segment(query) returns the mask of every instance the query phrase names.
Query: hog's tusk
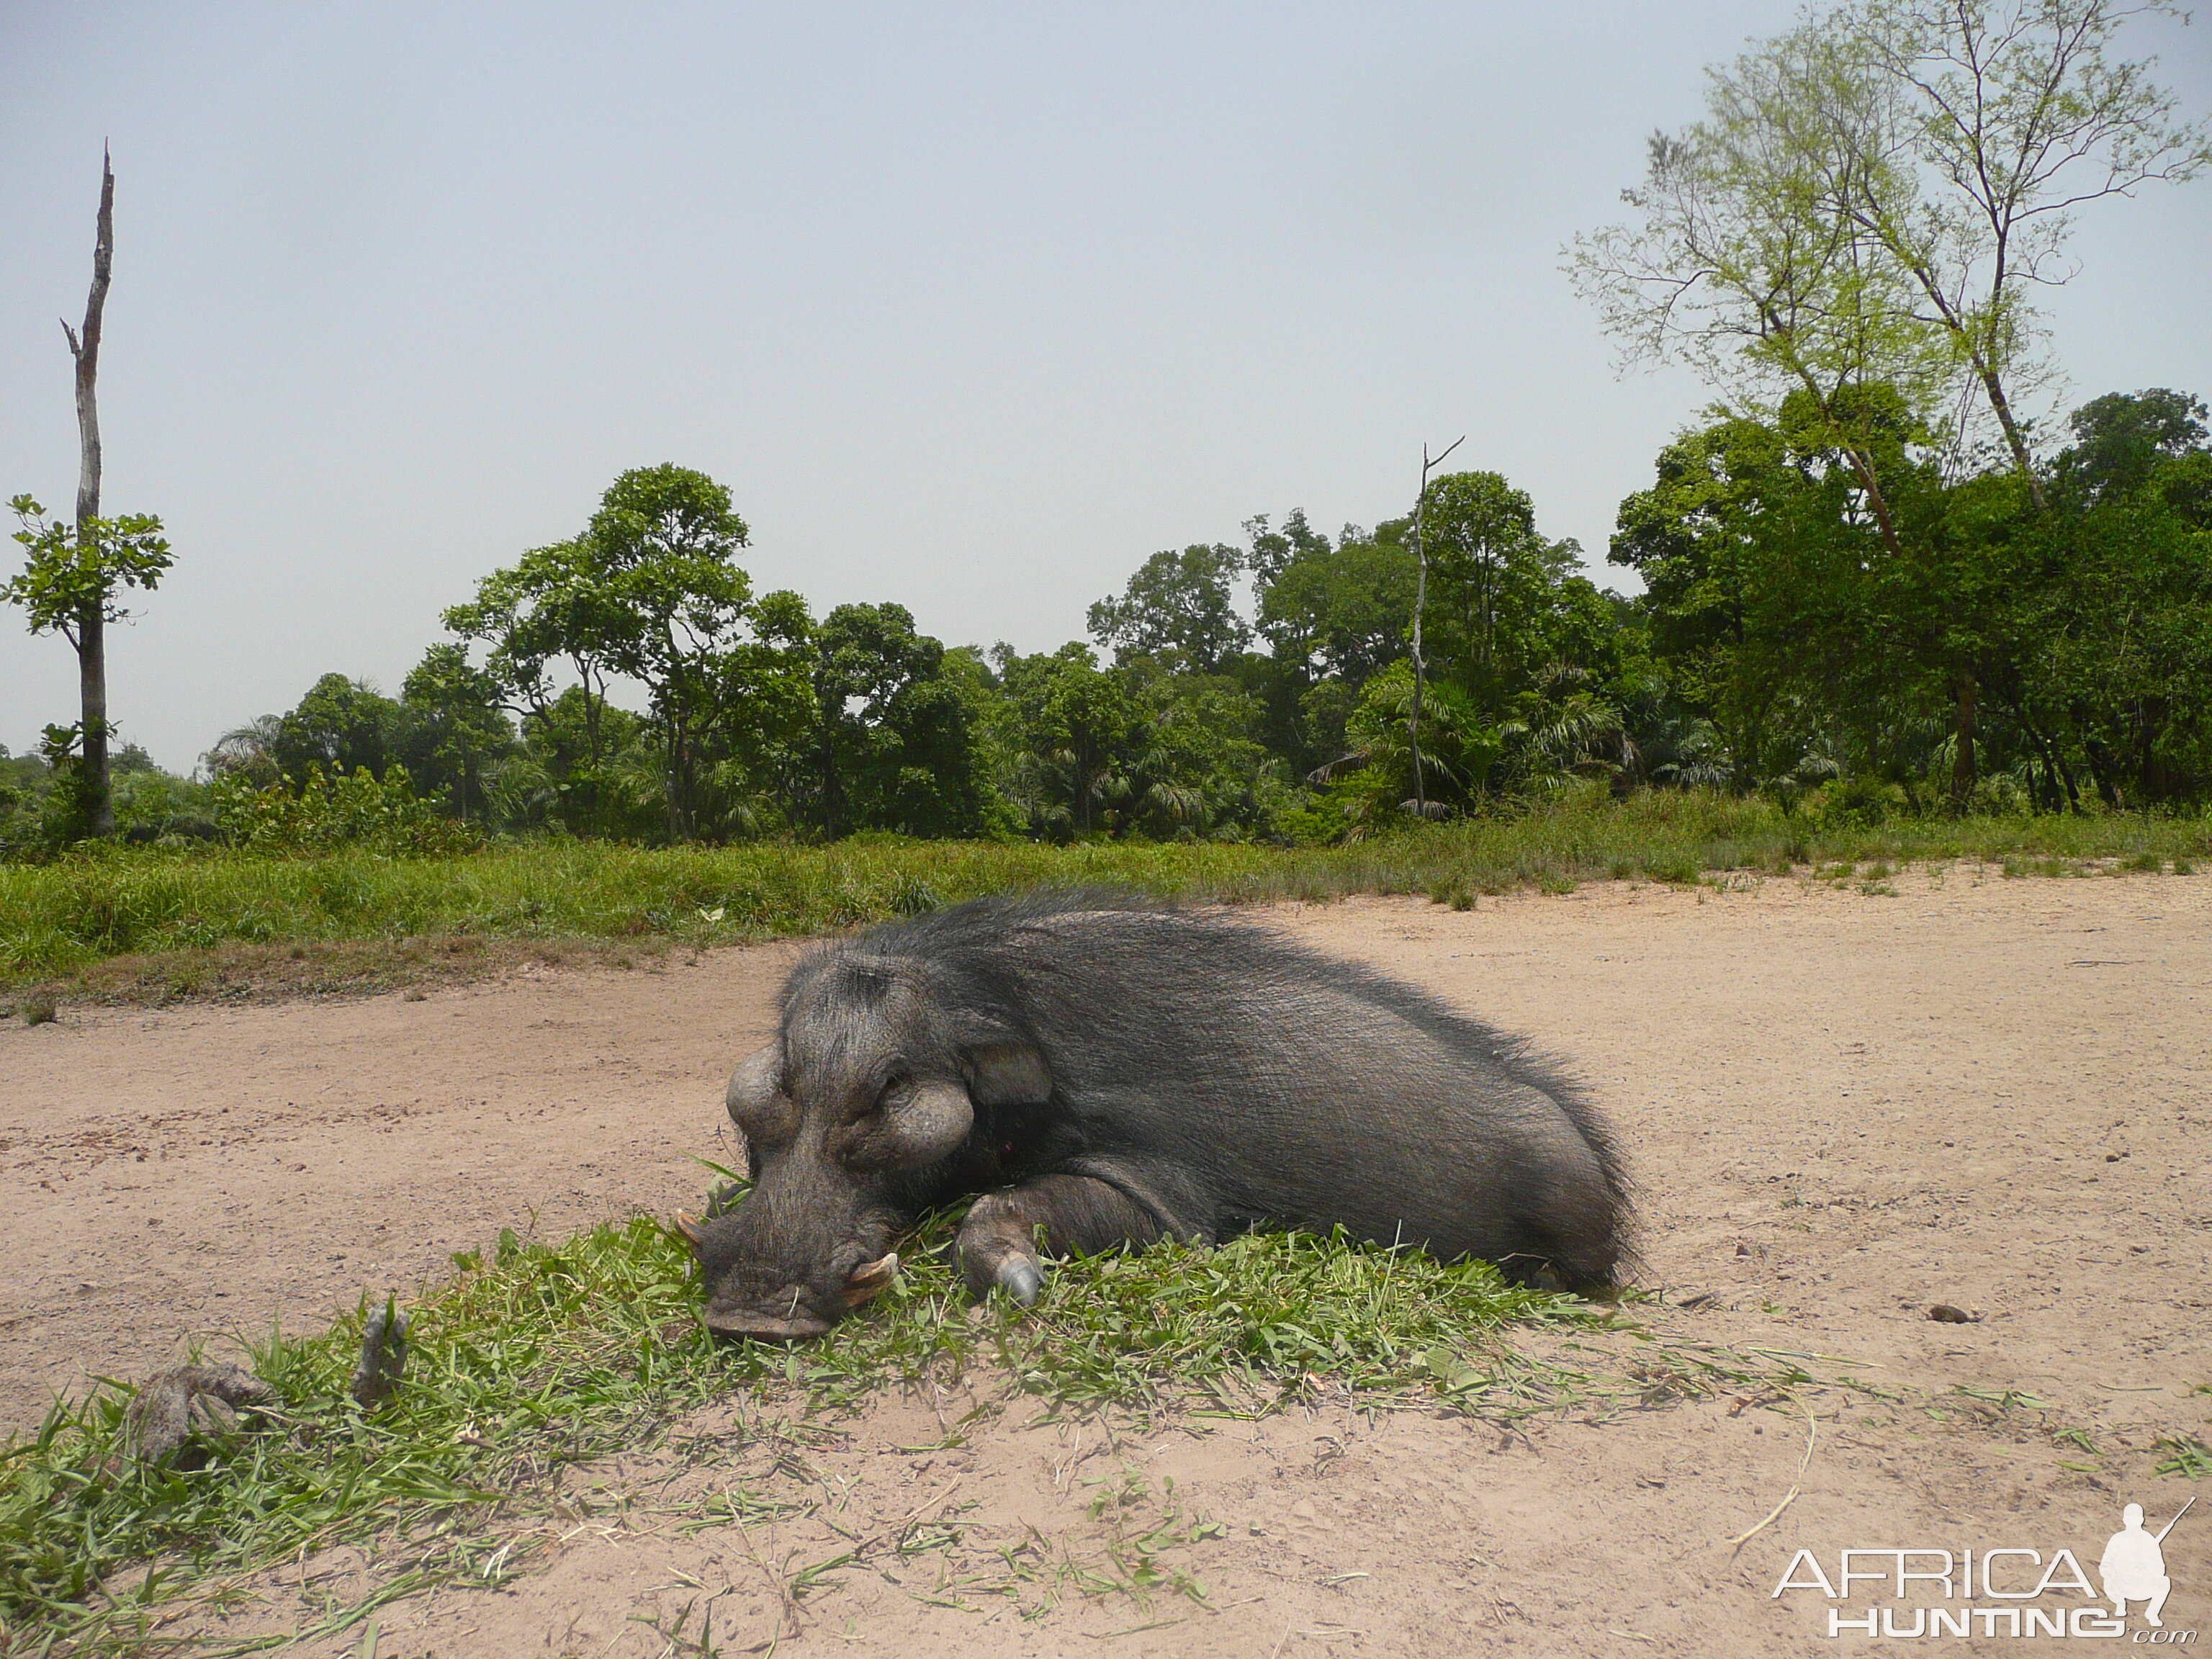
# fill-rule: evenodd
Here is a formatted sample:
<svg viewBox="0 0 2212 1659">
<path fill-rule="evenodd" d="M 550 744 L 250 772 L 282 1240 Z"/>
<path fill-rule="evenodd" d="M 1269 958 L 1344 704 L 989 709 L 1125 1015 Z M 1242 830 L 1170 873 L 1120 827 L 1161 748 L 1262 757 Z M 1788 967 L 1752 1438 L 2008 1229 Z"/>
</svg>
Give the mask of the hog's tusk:
<svg viewBox="0 0 2212 1659">
<path fill-rule="evenodd" d="M 674 1224 L 675 1230 L 684 1237 L 696 1254 L 701 1244 L 700 1224 L 698 1218 L 687 1212 L 678 1212 Z"/>
<path fill-rule="evenodd" d="M 893 1250 L 875 1262 L 866 1264 L 853 1272 L 842 1294 L 848 1308 L 856 1307 L 872 1299 L 889 1285 L 896 1275 L 899 1264 L 899 1255 Z"/>
<path fill-rule="evenodd" d="M 863 1265 L 854 1271 L 848 1283 L 853 1285 L 880 1285 L 887 1283 L 896 1273 L 900 1264 L 900 1258 L 896 1251 L 890 1251 L 876 1261 Z"/>
</svg>

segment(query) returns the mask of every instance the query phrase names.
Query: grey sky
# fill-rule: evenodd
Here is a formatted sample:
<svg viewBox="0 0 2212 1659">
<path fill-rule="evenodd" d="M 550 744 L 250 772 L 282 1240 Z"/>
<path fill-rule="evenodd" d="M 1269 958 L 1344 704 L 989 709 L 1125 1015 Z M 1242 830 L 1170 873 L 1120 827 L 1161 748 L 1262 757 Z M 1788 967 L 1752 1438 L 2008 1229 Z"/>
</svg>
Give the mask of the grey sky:
<svg viewBox="0 0 2212 1659">
<path fill-rule="evenodd" d="M 1705 395 L 1683 374 L 1613 378 L 1607 345 L 1557 270 L 1561 242 L 1613 216 L 1650 130 L 1695 113 L 1702 65 L 1789 21 L 1786 4 L 639 8 L 137 5 L 0 4 L 0 485 L 67 512 L 76 481 L 69 358 L 55 319 L 82 312 L 102 138 L 116 155 L 118 251 L 101 379 L 107 509 L 161 512 L 179 555 L 177 570 L 111 646 L 115 717 L 166 766 L 187 769 L 223 727 L 289 706 L 325 671 L 397 684 L 479 574 L 577 528 L 623 467 L 674 459 L 721 478 L 753 526 L 756 586 L 799 588 L 815 604 L 896 599 L 945 641 L 1046 648 L 1081 635 L 1084 609 L 1159 547 L 1237 538 L 1241 520 L 1300 506 L 1328 530 L 1407 509 L 1422 443 L 1470 434 L 1455 464 L 1497 468 L 1532 492 L 1546 532 L 1578 538 L 1600 567 L 1615 506 Z M 2161 384 L 2212 395 L 2212 184 L 2095 209 L 2075 243 L 2084 271 L 2050 307 L 2075 398 Z M 76 712 L 73 657 L 0 616 L 0 740 L 19 753 Z M 2212 107 L 2212 27 L 2136 27 L 2192 113 Z"/>
</svg>

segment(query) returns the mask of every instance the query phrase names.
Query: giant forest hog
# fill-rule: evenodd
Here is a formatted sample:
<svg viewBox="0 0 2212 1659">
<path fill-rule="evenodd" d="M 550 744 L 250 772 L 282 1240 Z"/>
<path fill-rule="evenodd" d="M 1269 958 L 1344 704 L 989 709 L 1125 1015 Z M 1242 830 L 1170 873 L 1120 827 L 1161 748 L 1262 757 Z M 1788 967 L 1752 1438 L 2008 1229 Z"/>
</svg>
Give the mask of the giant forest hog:
<svg viewBox="0 0 2212 1659">
<path fill-rule="evenodd" d="M 958 1260 L 971 1287 L 1034 1299 L 1049 1255 L 1174 1237 L 1209 1243 L 1255 1225 L 1346 1230 L 1362 1239 L 1489 1259 L 1522 1281 L 1589 1289 L 1607 1284 L 1623 1258 L 1626 1190 L 1618 1154 L 1595 1110 L 1512 1039 L 1416 990 L 1231 919 L 1095 894 L 1052 892 L 974 902 L 881 927 L 813 951 L 788 976 L 777 1038 L 736 1068 L 726 1104 L 747 1145 L 753 1189 L 732 1215 L 684 1224 L 704 1269 L 708 1324 L 728 1334 L 783 1340 L 816 1335 L 890 1283 L 894 1239 L 924 1209 L 979 1194 L 957 1237 Z"/>
</svg>

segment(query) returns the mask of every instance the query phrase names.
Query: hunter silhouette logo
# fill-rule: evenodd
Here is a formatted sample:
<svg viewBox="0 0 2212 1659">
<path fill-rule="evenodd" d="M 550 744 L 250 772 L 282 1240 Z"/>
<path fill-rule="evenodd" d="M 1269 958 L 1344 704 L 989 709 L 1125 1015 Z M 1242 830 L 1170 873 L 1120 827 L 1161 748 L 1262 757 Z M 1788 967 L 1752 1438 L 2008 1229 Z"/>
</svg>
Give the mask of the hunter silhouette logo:
<svg viewBox="0 0 2212 1659">
<path fill-rule="evenodd" d="M 2170 1534 L 2195 1504 L 2193 1497 L 2155 1533 L 2147 1528 L 2142 1505 L 2130 1502 L 2095 1563 L 2102 1595 L 2073 1550 L 2007 1547 L 1845 1548 L 1838 1552 L 1832 1577 L 1813 1549 L 1798 1549 L 1771 1594 L 1776 1599 L 1790 1591 L 1818 1591 L 1827 1601 L 1825 1634 L 1831 1638 L 1851 1635 L 1892 1639 L 1947 1637 L 2011 1638 L 2127 1638 L 2130 1606 L 2139 1603 L 2143 1626 L 2132 1632 L 2133 1644 L 2194 1646 L 2197 1632 L 2166 1629 L 2161 1615 L 2173 1587 L 2162 1547 Z M 1855 1609 L 1850 1602 L 1870 1595 L 1871 1604 Z"/>
<path fill-rule="evenodd" d="M 2148 1601 L 2142 1615 L 2150 1626 L 2163 1627 L 2160 1612 L 2171 1591 L 2172 1583 L 2166 1571 L 2162 1549 L 2163 1540 L 2196 1500 L 2194 1497 L 2154 1535 L 2144 1530 L 2142 1506 L 2130 1502 L 2123 1511 L 2123 1530 L 2111 1536 L 2099 1563 L 2105 1593 L 2118 1619 L 2126 1619 L 2129 1601 L 2141 1598 Z"/>
</svg>

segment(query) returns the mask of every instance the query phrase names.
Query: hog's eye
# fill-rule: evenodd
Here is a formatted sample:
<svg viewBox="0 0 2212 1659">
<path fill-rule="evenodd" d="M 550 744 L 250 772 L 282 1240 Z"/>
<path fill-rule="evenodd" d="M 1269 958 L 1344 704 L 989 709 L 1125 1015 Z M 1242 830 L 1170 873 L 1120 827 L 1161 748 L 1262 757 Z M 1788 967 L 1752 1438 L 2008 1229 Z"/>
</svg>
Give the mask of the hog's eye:
<svg viewBox="0 0 2212 1659">
<path fill-rule="evenodd" d="M 896 1108 L 910 1097 L 915 1088 L 912 1078 L 899 1073 L 889 1079 L 879 1091 L 873 1109 L 878 1112 Z"/>
</svg>

